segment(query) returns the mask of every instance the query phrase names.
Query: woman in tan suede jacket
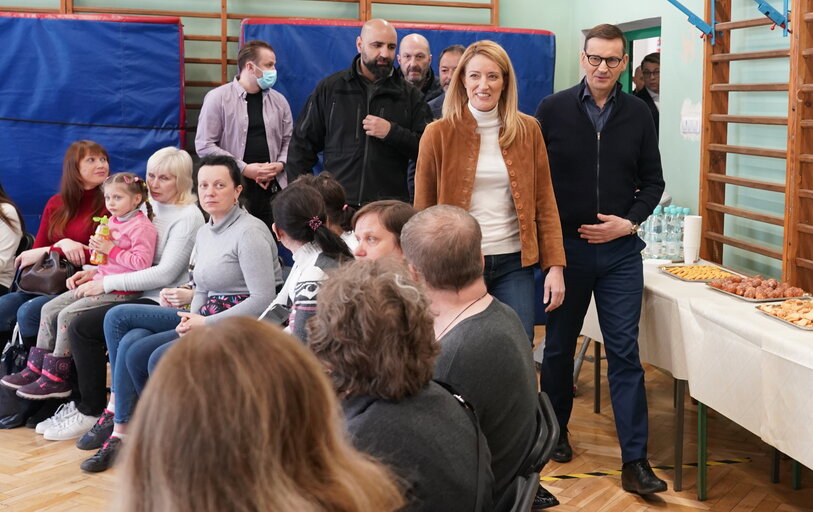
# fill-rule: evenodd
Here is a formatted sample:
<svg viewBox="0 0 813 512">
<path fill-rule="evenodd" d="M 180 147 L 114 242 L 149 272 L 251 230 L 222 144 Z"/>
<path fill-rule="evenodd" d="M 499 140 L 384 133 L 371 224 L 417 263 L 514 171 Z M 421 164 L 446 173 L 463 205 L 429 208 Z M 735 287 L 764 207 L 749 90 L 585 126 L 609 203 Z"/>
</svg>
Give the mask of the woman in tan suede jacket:
<svg viewBox="0 0 813 512">
<path fill-rule="evenodd" d="M 501 46 L 491 41 L 479 41 L 469 46 L 462 57 L 449 87 L 443 107 L 443 118 L 429 125 L 421 140 L 415 178 L 415 208 L 422 209 L 438 204 L 455 205 L 467 210 L 479 221 L 483 235 L 484 273 L 489 292 L 517 312 L 528 335 L 532 340 L 535 303 L 533 265 L 538 264 L 545 270 L 544 301 L 549 312 L 562 304 L 564 297 L 563 267 L 566 263 L 556 202 L 551 182 L 545 145 L 538 123 L 534 118 L 518 111 L 516 77 L 509 57 Z"/>
</svg>

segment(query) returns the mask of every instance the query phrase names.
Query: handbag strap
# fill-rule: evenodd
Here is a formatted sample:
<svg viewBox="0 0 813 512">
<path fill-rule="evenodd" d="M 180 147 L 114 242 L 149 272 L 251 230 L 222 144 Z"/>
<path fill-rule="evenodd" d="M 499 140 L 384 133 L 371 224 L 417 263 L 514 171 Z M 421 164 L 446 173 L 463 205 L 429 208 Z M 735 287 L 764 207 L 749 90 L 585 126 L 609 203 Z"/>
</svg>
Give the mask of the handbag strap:
<svg viewBox="0 0 813 512">
<path fill-rule="evenodd" d="M 489 489 L 488 466 L 486 462 L 486 453 L 488 453 L 488 446 L 484 435 L 481 430 L 477 416 L 473 406 L 467 401 L 450 385 L 444 382 L 435 380 L 436 383 L 448 391 L 459 403 L 466 413 L 474 427 L 478 439 L 477 454 L 477 479 L 476 498 L 474 512 L 480 512 L 484 510 L 487 502 L 486 491 Z"/>
</svg>

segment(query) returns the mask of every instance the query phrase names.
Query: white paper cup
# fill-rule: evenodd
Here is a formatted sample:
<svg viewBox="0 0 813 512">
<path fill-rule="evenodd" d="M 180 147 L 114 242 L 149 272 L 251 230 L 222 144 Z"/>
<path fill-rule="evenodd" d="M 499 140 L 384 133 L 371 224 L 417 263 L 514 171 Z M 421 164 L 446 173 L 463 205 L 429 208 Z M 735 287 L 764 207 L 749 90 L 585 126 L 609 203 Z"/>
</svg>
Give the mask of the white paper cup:
<svg viewBox="0 0 813 512">
<path fill-rule="evenodd" d="M 687 215 L 684 219 L 684 224 L 683 243 L 684 247 L 693 247 L 698 248 L 701 244 L 702 222 L 702 217 L 697 215 Z"/>
<path fill-rule="evenodd" d="M 699 258 L 699 246 L 694 247 L 690 246 L 686 246 L 685 243 L 683 248 L 684 264 L 692 264 L 697 262 Z"/>
</svg>

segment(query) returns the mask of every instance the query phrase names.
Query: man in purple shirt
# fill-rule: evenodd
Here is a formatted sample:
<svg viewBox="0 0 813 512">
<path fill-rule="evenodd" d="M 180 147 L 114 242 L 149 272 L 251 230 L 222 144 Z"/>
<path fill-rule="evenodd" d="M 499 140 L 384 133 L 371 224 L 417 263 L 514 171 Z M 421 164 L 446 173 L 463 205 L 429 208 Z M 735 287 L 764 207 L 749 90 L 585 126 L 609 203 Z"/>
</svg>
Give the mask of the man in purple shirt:
<svg viewBox="0 0 813 512">
<path fill-rule="evenodd" d="M 272 89 L 276 79 L 276 57 L 273 49 L 267 42 L 255 40 L 246 42 L 238 53 L 239 74 L 230 82 L 214 89 L 205 96 L 199 118 L 195 140 L 196 150 L 200 157 L 211 154 L 223 154 L 235 158 L 244 178 L 244 188 L 243 195 L 246 199 L 248 211 L 265 222 L 270 228 L 273 221 L 270 204 L 273 194 L 287 185 L 285 166 L 293 125 L 290 107 L 283 95 Z"/>
</svg>

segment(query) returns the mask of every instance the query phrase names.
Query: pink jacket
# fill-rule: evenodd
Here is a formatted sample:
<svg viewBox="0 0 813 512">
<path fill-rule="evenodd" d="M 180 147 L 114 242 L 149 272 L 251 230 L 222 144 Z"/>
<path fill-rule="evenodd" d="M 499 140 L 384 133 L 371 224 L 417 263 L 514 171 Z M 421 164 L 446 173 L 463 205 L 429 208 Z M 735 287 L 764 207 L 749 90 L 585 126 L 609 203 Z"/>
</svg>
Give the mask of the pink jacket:
<svg viewBox="0 0 813 512">
<path fill-rule="evenodd" d="M 124 222 L 118 221 L 115 217 L 110 220 L 109 225 L 111 238 L 116 245 L 110 253 L 106 264 L 100 265 L 93 279 L 101 279 L 105 276 L 119 274 L 146 269 L 152 265 L 157 241 L 157 229 L 140 210 L 134 217 Z"/>
</svg>

